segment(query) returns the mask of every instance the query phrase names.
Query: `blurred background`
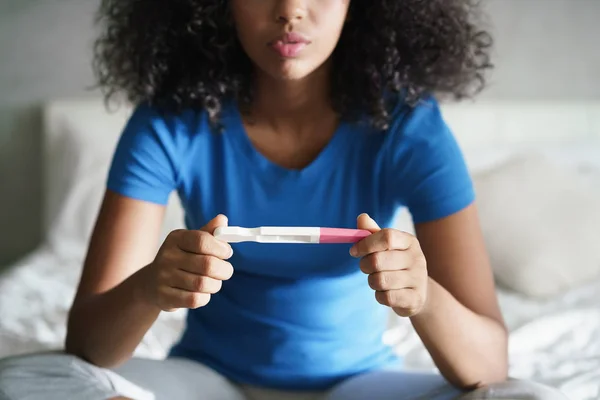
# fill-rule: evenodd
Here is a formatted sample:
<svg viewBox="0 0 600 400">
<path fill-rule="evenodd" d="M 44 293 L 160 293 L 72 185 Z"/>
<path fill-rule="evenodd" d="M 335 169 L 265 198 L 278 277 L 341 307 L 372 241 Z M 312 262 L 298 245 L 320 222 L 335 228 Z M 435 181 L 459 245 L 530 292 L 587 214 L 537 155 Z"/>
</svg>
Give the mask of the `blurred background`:
<svg viewBox="0 0 600 400">
<path fill-rule="evenodd" d="M 90 45 L 94 37 L 92 21 L 98 0 L 0 0 L 0 266 L 13 261 L 35 247 L 41 238 L 41 201 L 42 194 L 40 176 L 40 102 L 53 98 L 72 96 L 89 96 L 95 94 L 86 89 L 94 83 L 90 67 Z M 491 85 L 481 98 L 530 100 L 543 99 L 575 100 L 600 99 L 600 22 L 600 0 L 489 0 L 485 1 L 496 42 L 496 67 L 491 80 Z"/>
<path fill-rule="evenodd" d="M 494 65 L 487 90 L 474 102 L 443 106 L 445 115 L 465 152 L 476 186 L 482 227 L 499 290 L 498 296 L 510 333 L 511 377 L 536 380 L 559 388 L 574 400 L 600 400 L 600 173 L 600 0 L 483 0 L 495 42 Z M 128 111 L 107 115 L 97 92 L 89 89 L 94 83 L 90 63 L 94 37 L 93 16 L 100 0 L 0 0 L 0 356 L 59 348 L 63 343 L 66 317 L 79 276 L 89 235 L 104 188 L 104 180 L 113 148 Z M 407 321 L 396 318 L 385 338 L 406 360 L 407 368 L 433 370 L 433 363 Z M 163 313 L 136 350 L 136 356 L 163 357 L 180 332 L 184 315 Z M 168 210 L 163 233 L 182 225 L 182 210 L 173 202 Z M 402 213 L 397 223 L 399 229 L 411 230 L 410 214 Z"/>
</svg>

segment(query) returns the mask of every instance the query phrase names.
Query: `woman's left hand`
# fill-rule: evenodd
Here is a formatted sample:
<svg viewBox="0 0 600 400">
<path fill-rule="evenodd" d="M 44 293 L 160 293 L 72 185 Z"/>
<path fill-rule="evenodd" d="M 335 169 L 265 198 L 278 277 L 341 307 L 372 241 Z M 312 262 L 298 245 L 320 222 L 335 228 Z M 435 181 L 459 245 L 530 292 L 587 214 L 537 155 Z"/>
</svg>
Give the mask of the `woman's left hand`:
<svg viewBox="0 0 600 400">
<path fill-rule="evenodd" d="M 374 233 L 359 242 L 351 248 L 350 253 L 353 257 L 360 258 L 360 268 L 368 277 L 369 286 L 375 291 L 376 300 L 380 303 L 390 307 L 399 315 L 405 317 L 412 317 L 421 312 L 425 306 L 427 298 L 428 281 L 429 281 L 425 257 L 416 237 L 408 233 L 393 229 L 381 229 L 374 220 L 366 214 L 361 214 L 357 220 L 358 229 L 365 229 Z"/>
</svg>

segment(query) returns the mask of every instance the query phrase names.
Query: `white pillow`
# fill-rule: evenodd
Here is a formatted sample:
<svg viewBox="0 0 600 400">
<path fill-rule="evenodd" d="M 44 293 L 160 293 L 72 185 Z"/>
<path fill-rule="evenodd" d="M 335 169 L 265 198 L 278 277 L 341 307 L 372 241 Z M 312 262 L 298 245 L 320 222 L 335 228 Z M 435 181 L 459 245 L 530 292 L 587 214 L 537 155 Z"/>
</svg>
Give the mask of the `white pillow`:
<svg viewBox="0 0 600 400">
<path fill-rule="evenodd" d="M 57 101 L 46 106 L 44 122 L 46 225 L 47 240 L 58 254 L 80 257 L 85 251 L 101 202 L 106 186 L 106 178 L 116 144 L 131 112 L 130 107 L 122 106 L 115 111 L 108 111 L 101 99 L 79 99 L 81 100 Z M 174 194 L 170 200 L 161 236 L 162 240 L 170 230 L 183 227 L 183 212 L 177 198 Z"/>
<path fill-rule="evenodd" d="M 474 174 L 474 178 L 482 227 L 495 275 L 501 285 L 527 296 L 543 298 L 560 294 L 589 280 L 600 276 L 600 249 L 598 245 L 600 237 L 600 194 L 596 185 L 592 186 L 578 175 L 577 170 L 556 162 L 540 154 L 530 153 L 517 156 L 497 167 L 482 173 Z"/>
</svg>

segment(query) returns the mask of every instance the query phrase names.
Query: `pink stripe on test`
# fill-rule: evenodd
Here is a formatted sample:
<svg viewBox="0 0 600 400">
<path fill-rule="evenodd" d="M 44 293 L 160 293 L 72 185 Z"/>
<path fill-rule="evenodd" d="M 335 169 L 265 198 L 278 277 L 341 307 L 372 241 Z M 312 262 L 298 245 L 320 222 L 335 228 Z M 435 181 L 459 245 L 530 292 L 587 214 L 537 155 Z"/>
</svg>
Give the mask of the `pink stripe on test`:
<svg viewBox="0 0 600 400">
<path fill-rule="evenodd" d="M 355 243 L 363 239 L 371 234 L 371 232 L 364 230 L 355 229 L 333 228 L 320 228 L 320 236 L 319 243 L 325 244 L 344 243 Z"/>
</svg>

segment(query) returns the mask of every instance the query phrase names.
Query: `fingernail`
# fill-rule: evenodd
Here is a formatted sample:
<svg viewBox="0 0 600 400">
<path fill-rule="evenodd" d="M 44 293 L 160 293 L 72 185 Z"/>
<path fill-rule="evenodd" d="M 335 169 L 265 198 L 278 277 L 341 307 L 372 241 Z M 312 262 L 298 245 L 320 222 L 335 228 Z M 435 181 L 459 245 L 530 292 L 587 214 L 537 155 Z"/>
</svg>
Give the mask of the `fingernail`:
<svg viewBox="0 0 600 400">
<path fill-rule="evenodd" d="M 357 255 L 357 251 L 356 247 L 352 246 L 349 251 L 350 255 L 354 257 Z"/>
</svg>

